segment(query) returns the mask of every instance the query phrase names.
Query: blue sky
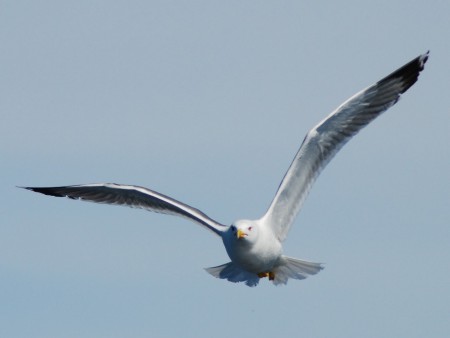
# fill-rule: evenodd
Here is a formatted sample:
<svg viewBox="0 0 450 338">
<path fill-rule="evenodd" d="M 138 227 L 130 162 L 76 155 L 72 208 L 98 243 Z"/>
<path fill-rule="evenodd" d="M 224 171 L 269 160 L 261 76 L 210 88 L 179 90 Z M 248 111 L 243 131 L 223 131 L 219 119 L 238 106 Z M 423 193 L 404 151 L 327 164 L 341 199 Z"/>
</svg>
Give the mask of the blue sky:
<svg viewBox="0 0 450 338">
<path fill-rule="evenodd" d="M 376 337 L 445 337 L 450 330 L 450 226 L 450 97 L 448 93 L 450 73 L 450 4 L 446 1 L 377 1 L 364 4 L 358 1 L 323 2 L 215 1 L 2 1 L 0 16 L 0 113 L 1 199 L 0 216 L 0 337 L 226 337 L 233 336 Z M 17 189 L 16 185 L 46 186 L 100 182 L 112 182 L 143 185 L 197 207 L 219 222 L 228 223 L 240 218 L 257 218 L 265 211 L 307 130 L 350 96 L 429 49 L 430 59 L 418 82 L 402 98 L 398 104 L 355 137 L 328 166 L 317 181 L 285 243 L 285 254 L 326 263 L 323 272 L 304 281 L 290 281 L 286 287 L 275 287 L 264 280 L 256 289 L 212 278 L 202 269 L 229 261 L 220 239 L 187 220 L 137 210 L 56 199 Z"/>
</svg>

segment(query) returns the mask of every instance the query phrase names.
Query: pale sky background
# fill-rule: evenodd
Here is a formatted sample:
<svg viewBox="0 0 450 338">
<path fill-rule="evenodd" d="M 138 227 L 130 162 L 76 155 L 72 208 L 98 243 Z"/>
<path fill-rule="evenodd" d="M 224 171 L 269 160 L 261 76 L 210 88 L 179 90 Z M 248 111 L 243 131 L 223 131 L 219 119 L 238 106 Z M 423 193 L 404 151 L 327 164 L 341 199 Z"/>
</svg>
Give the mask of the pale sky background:
<svg viewBox="0 0 450 338">
<path fill-rule="evenodd" d="M 438 1 L 100 1 L 0 1 L 0 337 L 336 337 L 449 337 L 450 327 L 450 1 Z M 328 166 L 317 181 L 285 244 L 286 255 L 326 263 L 324 271 L 304 281 L 291 280 L 287 286 L 275 287 L 264 279 L 256 289 L 213 278 L 202 269 L 229 261 L 219 237 L 186 220 L 137 210 L 57 199 L 17 189 L 16 185 L 46 186 L 101 182 L 111 182 L 143 185 L 196 207 L 226 225 L 239 218 L 257 218 L 265 211 L 307 130 L 351 95 L 430 49 L 430 58 L 418 82 L 403 97 L 398 104 L 355 137 Z"/>
</svg>

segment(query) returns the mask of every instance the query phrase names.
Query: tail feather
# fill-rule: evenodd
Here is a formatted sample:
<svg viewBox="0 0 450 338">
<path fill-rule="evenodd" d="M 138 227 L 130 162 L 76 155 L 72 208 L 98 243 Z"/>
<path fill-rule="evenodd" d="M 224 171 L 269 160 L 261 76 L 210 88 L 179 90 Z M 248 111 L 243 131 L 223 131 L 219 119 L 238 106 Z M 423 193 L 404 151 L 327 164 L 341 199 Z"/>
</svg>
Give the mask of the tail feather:
<svg viewBox="0 0 450 338">
<path fill-rule="evenodd" d="M 289 278 L 301 280 L 306 278 L 310 275 L 314 275 L 321 271 L 323 267 L 321 263 L 316 263 L 293 258 L 285 256 L 282 256 L 280 262 L 272 271 L 275 277 L 273 281 L 274 285 L 286 284 Z M 252 287 L 258 285 L 260 279 L 256 273 L 249 272 L 241 268 L 232 262 L 230 262 L 219 266 L 207 268 L 205 270 L 214 277 L 224 279 L 234 283 L 243 282 L 247 285 Z"/>
<path fill-rule="evenodd" d="M 301 280 L 306 278 L 310 275 L 315 275 L 323 269 L 323 265 L 320 263 L 316 263 L 293 258 L 284 256 L 282 258 L 282 263 L 274 269 L 275 278 L 272 282 L 276 285 L 282 284 L 286 284 L 289 278 L 297 279 Z"/>
<path fill-rule="evenodd" d="M 204 269 L 213 276 L 217 278 L 225 279 L 231 282 L 237 283 L 238 282 L 245 282 L 245 284 L 252 287 L 257 285 L 259 282 L 259 278 L 256 274 L 248 272 L 239 267 L 232 262 L 231 262 L 218 266 Z"/>
</svg>

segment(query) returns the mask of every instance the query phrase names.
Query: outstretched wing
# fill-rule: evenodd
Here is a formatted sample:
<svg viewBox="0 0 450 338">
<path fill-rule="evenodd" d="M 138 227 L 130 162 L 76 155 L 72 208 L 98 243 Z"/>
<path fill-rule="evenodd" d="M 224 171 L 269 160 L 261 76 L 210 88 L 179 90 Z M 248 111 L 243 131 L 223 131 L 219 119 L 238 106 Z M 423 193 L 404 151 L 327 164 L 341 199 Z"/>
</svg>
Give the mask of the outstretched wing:
<svg viewBox="0 0 450 338">
<path fill-rule="evenodd" d="M 197 209 L 187 205 L 169 197 L 146 188 L 130 185 L 125 185 L 109 183 L 101 183 L 97 184 L 90 184 L 54 187 L 23 187 L 26 189 L 47 195 L 59 197 L 65 197 L 98 203 L 122 205 L 136 208 L 140 208 L 155 212 L 182 216 L 202 225 L 219 235 L 224 231 L 227 227 L 213 220 Z"/>
<path fill-rule="evenodd" d="M 424 65 L 428 58 L 428 52 L 416 58 L 391 74 L 369 87 L 356 94 L 341 105 L 326 118 L 309 131 L 279 187 L 275 197 L 266 213 L 260 220 L 272 227 L 280 240 L 284 240 L 312 185 L 321 171 L 341 148 L 347 142 L 365 126 L 397 102 L 401 94 L 408 90 L 417 80 L 420 72 L 424 69 Z"/>
</svg>

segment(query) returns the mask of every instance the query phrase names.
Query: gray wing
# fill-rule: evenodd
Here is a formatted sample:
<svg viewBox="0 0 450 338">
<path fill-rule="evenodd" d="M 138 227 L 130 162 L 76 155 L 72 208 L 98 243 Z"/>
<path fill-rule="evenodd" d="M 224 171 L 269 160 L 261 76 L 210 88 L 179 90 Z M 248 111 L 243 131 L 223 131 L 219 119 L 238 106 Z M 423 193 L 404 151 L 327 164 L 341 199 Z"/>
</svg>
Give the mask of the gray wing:
<svg viewBox="0 0 450 338">
<path fill-rule="evenodd" d="M 109 183 L 101 183 L 97 184 L 90 184 L 55 187 L 23 187 L 26 189 L 47 195 L 59 197 L 65 197 L 98 203 L 122 205 L 136 208 L 140 208 L 160 213 L 182 216 L 202 225 L 219 235 L 224 231 L 227 227 L 213 220 L 199 210 L 178 201 L 169 197 L 146 188 L 130 185 L 125 185 Z"/>
<path fill-rule="evenodd" d="M 397 102 L 401 94 L 408 90 L 416 81 L 428 58 L 428 52 L 416 58 L 391 74 L 369 87 L 356 94 L 341 105 L 326 118 L 309 131 L 279 187 L 275 197 L 266 213 L 260 220 L 274 229 L 277 236 L 280 240 L 284 240 L 310 189 L 321 171 L 341 148 L 347 142 L 364 127 Z"/>
</svg>

